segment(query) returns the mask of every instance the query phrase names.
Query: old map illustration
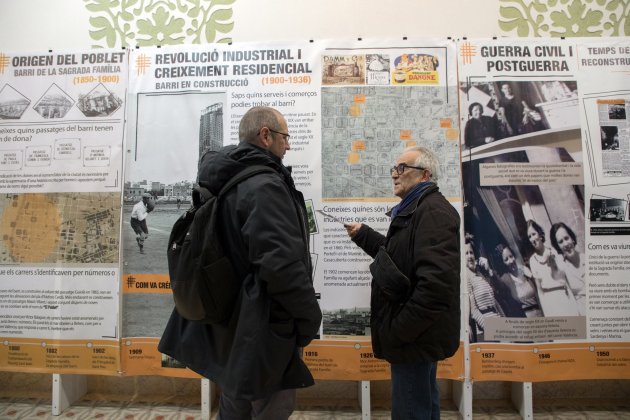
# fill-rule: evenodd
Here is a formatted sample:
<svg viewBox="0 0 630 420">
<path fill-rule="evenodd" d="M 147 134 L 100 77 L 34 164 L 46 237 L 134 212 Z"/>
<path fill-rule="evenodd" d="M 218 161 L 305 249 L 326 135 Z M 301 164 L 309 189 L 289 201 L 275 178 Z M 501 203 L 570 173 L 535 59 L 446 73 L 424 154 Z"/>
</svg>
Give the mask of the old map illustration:
<svg viewBox="0 0 630 420">
<path fill-rule="evenodd" d="M 4 194 L 0 196 L 0 264 L 29 263 L 118 263 L 118 255 L 120 216 L 120 195 L 116 193 L 58 193 L 54 194 Z"/>
<path fill-rule="evenodd" d="M 455 87 L 451 88 L 432 86 L 392 86 L 388 87 L 367 86 L 363 87 L 322 88 L 322 156 L 327 157 L 322 160 L 323 200 L 341 200 L 392 199 L 392 183 L 390 171 L 398 156 L 407 147 L 417 145 L 428 147 L 438 155 L 441 164 L 440 189 L 446 197 L 460 197 L 457 91 Z"/>
</svg>

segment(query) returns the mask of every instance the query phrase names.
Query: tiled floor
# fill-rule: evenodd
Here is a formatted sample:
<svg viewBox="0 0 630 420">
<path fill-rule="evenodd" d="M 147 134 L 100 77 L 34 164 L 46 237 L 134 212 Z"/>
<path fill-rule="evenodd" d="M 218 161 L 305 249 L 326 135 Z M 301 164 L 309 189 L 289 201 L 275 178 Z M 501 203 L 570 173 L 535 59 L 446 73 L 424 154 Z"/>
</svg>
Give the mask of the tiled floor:
<svg viewBox="0 0 630 420">
<path fill-rule="evenodd" d="M 25 419 L 79 419 L 134 420 L 190 420 L 199 419 L 201 414 L 199 405 L 182 405 L 146 404 L 119 402 L 93 401 L 82 401 L 65 410 L 59 417 L 52 416 L 50 400 L 0 398 L 0 420 Z M 534 419 L 549 420 L 556 419 L 560 420 L 589 419 L 610 420 L 621 419 L 630 420 L 630 401 L 611 400 L 607 402 L 584 400 L 556 400 L 537 404 L 534 410 Z M 358 409 L 354 410 L 332 407 L 319 407 L 315 409 L 303 407 L 302 411 L 296 411 L 290 419 L 295 420 L 360 420 L 361 415 Z M 508 402 L 497 400 L 488 400 L 486 401 L 476 401 L 472 419 L 488 420 L 493 419 L 509 420 L 522 418 Z M 442 420 L 453 420 L 461 418 L 455 407 L 446 402 L 442 410 Z M 389 412 L 384 410 L 373 410 L 371 419 L 383 420 L 391 418 Z M 216 413 L 212 412 L 212 419 L 216 418 Z"/>
</svg>

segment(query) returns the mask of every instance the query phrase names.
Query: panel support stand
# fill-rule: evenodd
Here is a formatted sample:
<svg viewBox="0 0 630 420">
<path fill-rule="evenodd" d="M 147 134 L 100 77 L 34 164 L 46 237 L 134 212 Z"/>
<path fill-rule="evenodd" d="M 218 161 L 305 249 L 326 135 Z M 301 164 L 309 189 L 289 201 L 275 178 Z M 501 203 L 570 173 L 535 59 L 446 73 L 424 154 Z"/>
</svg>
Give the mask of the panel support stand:
<svg viewBox="0 0 630 420">
<path fill-rule="evenodd" d="M 532 382 L 513 382 L 511 385 L 511 398 L 512 402 L 524 420 L 529 420 L 533 419 L 533 409 L 532 386 Z"/>
<path fill-rule="evenodd" d="M 358 383 L 359 387 L 359 401 L 361 409 L 361 420 L 371 420 L 371 413 L 370 390 L 370 381 L 361 381 Z"/>
<path fill-rule="evenodd" d="M 212 408 L 212 398 L 213 400 L 212 384 L 209 379 L 201 378 L 201 420 L 210 420 L 211 416 Z"/>
<path fill-rule="evenodd" d="M 52 376 L 53 381 L 52 386 L 52 416 L 59 416 L 63 411 L 69 407 L 76 401 L 82 398 L 87 392 L 87 377 L 84 375 L 54 374 Z"/>
<path fill-rule="evenodd" d="M 463 381 L 453 381 L 452 395 L 454 404 L 457 406 L 462 419 L 472 419 L 472 407 L 473 387 L 471 381 L 467 379 Z"/>
</svg>

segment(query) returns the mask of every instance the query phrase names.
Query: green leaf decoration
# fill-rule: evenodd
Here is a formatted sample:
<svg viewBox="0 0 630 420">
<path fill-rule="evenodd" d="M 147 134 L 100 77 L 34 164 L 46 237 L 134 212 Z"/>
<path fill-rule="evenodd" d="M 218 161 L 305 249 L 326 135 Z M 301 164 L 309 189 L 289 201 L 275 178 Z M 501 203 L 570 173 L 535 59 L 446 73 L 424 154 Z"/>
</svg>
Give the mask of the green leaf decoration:
<svg viewBox="0 0 630 420">
<path fill-rule="evenodd" d="M 554 24 L 554 26 L 558 27 L 565 28 L 565 32 L 552 32 L 553 35 L 558 36 L 565 36 L 571 32 L 572 21 L 569 18 L 564 12 L 553 12 L 550 16 Z"/>
<path fill-rule="evenodd" d="M 90 38 L 103 43 L 100 47 L 128 46 L 132 42 L 142 46 L 190 43 L 201 43 L 220 42 L 231 42 L 231 38 L 224 36 L 234 29 L 232 5 L 237 0 L 82 0 L 90 16 Z"/>
<path fill-rule="evenodd" d="M 96 17 L 94 18 L 90 18 L 90 22 L 94 27 L 99 28 L 109 29 L 113 29 L 112 25 L 111 24 L 106 18 L 100 17 Z"/>
<path fill-rule="evenodd" d="M 210 4 L 210 7 L 219 6 L 223 6 L 232 5 L 234 2 L 234 0 L 212 0 Z"/>
<path fill-rule="evenodd" d="M 200 8 L 198 7 L 193 7 L 188 11 L 187 16 L 192 18 L 196 18 L 199 16 L 200 12 Z"/>
<path fill-rule="evenodd" d="M 500 29 L 508 35 L 529 36 L 561 36 L 565 37 L 580 36 L 621 36 L 628 35 L 630 23 L 630 0 L 499 0 L 500 5 L 498 22 Z"/>
<path fill-rule="evenodd" d="M 613 11 L 619 7 L 620 1 L 618 0 L 612 0 L 607 4 L 605 9 L 609 11 Z"/>
<path fill-rule="evenodd" d="M 215 40 L 217 31 L 216 28 L 216 24 L 210 23 L 208 23 L 205 27 L 205 31 L 204 35 L 207 41 L 209 39 Z"/>
<path fill-rule="evenodd" d="M 147 20 L 138 20 L 136 24 L 139 30 L 139 33 L 144 34 L 151 34 L 152 32 L 152 27 L 151 23 Z"/>
<path fill-rule="evenodd" d="M 552 31 L 551 34 L 555 36 L 596 36 L 601 35 L 602 30 L 590 30 L 589 27 L 598 25 L 601 21 L 603 13 L 599 11 L 595 11 L 587 10 L 580 0 L 575 0 L 568 9 L 569 14 L 558 12 L 551 13 L 551 18 L 555 26 L 564 29 L 564 31 Z"/>
<path fill-rule="evenodd" d="M 217 23 L 216 26 L 217 32 L 226 33 L 227 33 L 233 30 L 234 26 L 234 23 L 232 22 L 228 23 Z"/>
<path fill-rule="evenodd" d="M 87 4 L 86 6 L 87 10 L 91 11 L 92 12 L 99 12 L 108 11 L 111 7 L 107 4 L 102 4 L 102 2 L 97 2 L 93 4 Z"/>
<path fill-rule="evenodd" d="M 108 31 L 104 29 L 103 30 L 93 31 L 91 31 L 92 38 L 97 40 L 100 39 L 106 38 Z"/>
<path fill-rule="evenodd" d="M 231 18 L 233 13 L 231 9 L 220 9 L 212 13 L 209 20 L 214 22 L 219 21 L 227 20 Z"/>
<path fill-rule="evenodd" d="M 512 31 L 516 29 L 519 36 L 527 36 L 529 33 L 529 26 L 526 21 L 522 20 L 513 20 L 511 21 L 499 21 L 499 25 L 502 30 L 506 31 Z"/>
<path fill-rule="evenodd" d="M 133 21 L 135 18 L 133 14 L 126 11 L 124 11 L 120 13 L 121 18 L 126 21 Z"/>
<path fill-rule="evenodd" d="M 586 24 L 590 27 L 597 26 L 601 24 L 602 23 L 603 13 L 599 11 L 590 11 L 587 16 L 586 20 Z M 599 31 L 595 31 L 593 32 L 597 32 Z"/>
<path fill-rule="evenodd" d="M 571 20 L 575 20 L 579 19 L 582 15 L 586 7 L 587 6 L 583 5 L 581 0 L 574 0 L 570 6 L 568 8 L 569 13 L 571 18 Z"/>
<path fill-rule="evenodd" d="M 507 32 L 512 31 L 516 29 L 518 35 L 524 37 L 529 35 L 530 31 L 530 26 L 528 22 L 527 18 L 523 11 L 515 7 L 500 7 L 500 16 L 509 20 L 501 20 L 498 22 L 501 29 Z"/>
<path fill-rule="evenodd" d="M 210 17 L 209 22 L 206 26 L 205 33 L 206 40 L 210 41 L 210 40 L 214 41 L 216 38 L 216 32 L 225 32 L 225 26 L 218 22 L 231 18 L 232 14 L 232 9 L 219 9 L 212 13 Z M 229 30 L 232 30 L 233 26 L 229 26 Z"/>
<path fill-rule="evenodd" d="M 180 3 L 180 0 L 177 0 L 177 8 L 178 12 L 182 13 L 186 13 L 188 9 L 188 6 L 182 3 Z"/>
<path fill-rule="evenodd" d="M 500 10 L 500 15 L 505 18 L 512 19 L 525 19 L 525 17 L 522 12 L 518 8 L 512 7 L 501 7 Z"/>
<path fill-rule="evenodd" d="M 548 11 L 547 5 L 544 4 L 539 2 L 540 1 L 534 1 L 532 4 L 533 8 L 539 13 L 544 13 Z"/>
<path fill-rule="evenodd" d="M 167 25 L 168 24 L 167 20 L 169 19 L 170 15 L 166 9 L 160 7 L 157 10 L 153 15 L 154 21 L 156 22 L 156 26 L 160 26 L 162 27 Z"/>
</svg>

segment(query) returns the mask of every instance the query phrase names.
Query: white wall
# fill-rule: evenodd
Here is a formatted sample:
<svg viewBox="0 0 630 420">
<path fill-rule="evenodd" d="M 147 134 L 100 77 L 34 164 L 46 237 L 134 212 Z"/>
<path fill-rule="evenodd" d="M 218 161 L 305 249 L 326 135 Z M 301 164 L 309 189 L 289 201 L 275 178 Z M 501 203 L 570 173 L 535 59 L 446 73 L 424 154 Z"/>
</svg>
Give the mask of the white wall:
<svg viewBox="0 0 630 420">
<path fill-rule="evenodd" d="M 384 37 L 484 37 L 500 35 L 498 24 L 499 14 L 499 0 L 396 0 L 392 1 L 360 0 L 236 0 L 232 6 L 234 28 L 228 35 L 236 42 L 323 39 L 373 38 Z M 89 35 L 91 28 L 90 18 L 94 13 L 87 11 L 84 0 L 0 0 L 0 51 L 23 51 L 62 50 L 90 48 L 97 44 Z"/>
<path fill-rule="evenodd" d="M 236 41 L 273 40 L 300 40 L 309 39 L 394 37 L 453 37 L 472 36 L 485 37 L 499 35 L 498 23 L 499 7 L 498 0 L 352 0 L 262 0 L 237 0 L 233 7 L 235 14 L 235 27 L 232 38 Z"/>
</svg>

